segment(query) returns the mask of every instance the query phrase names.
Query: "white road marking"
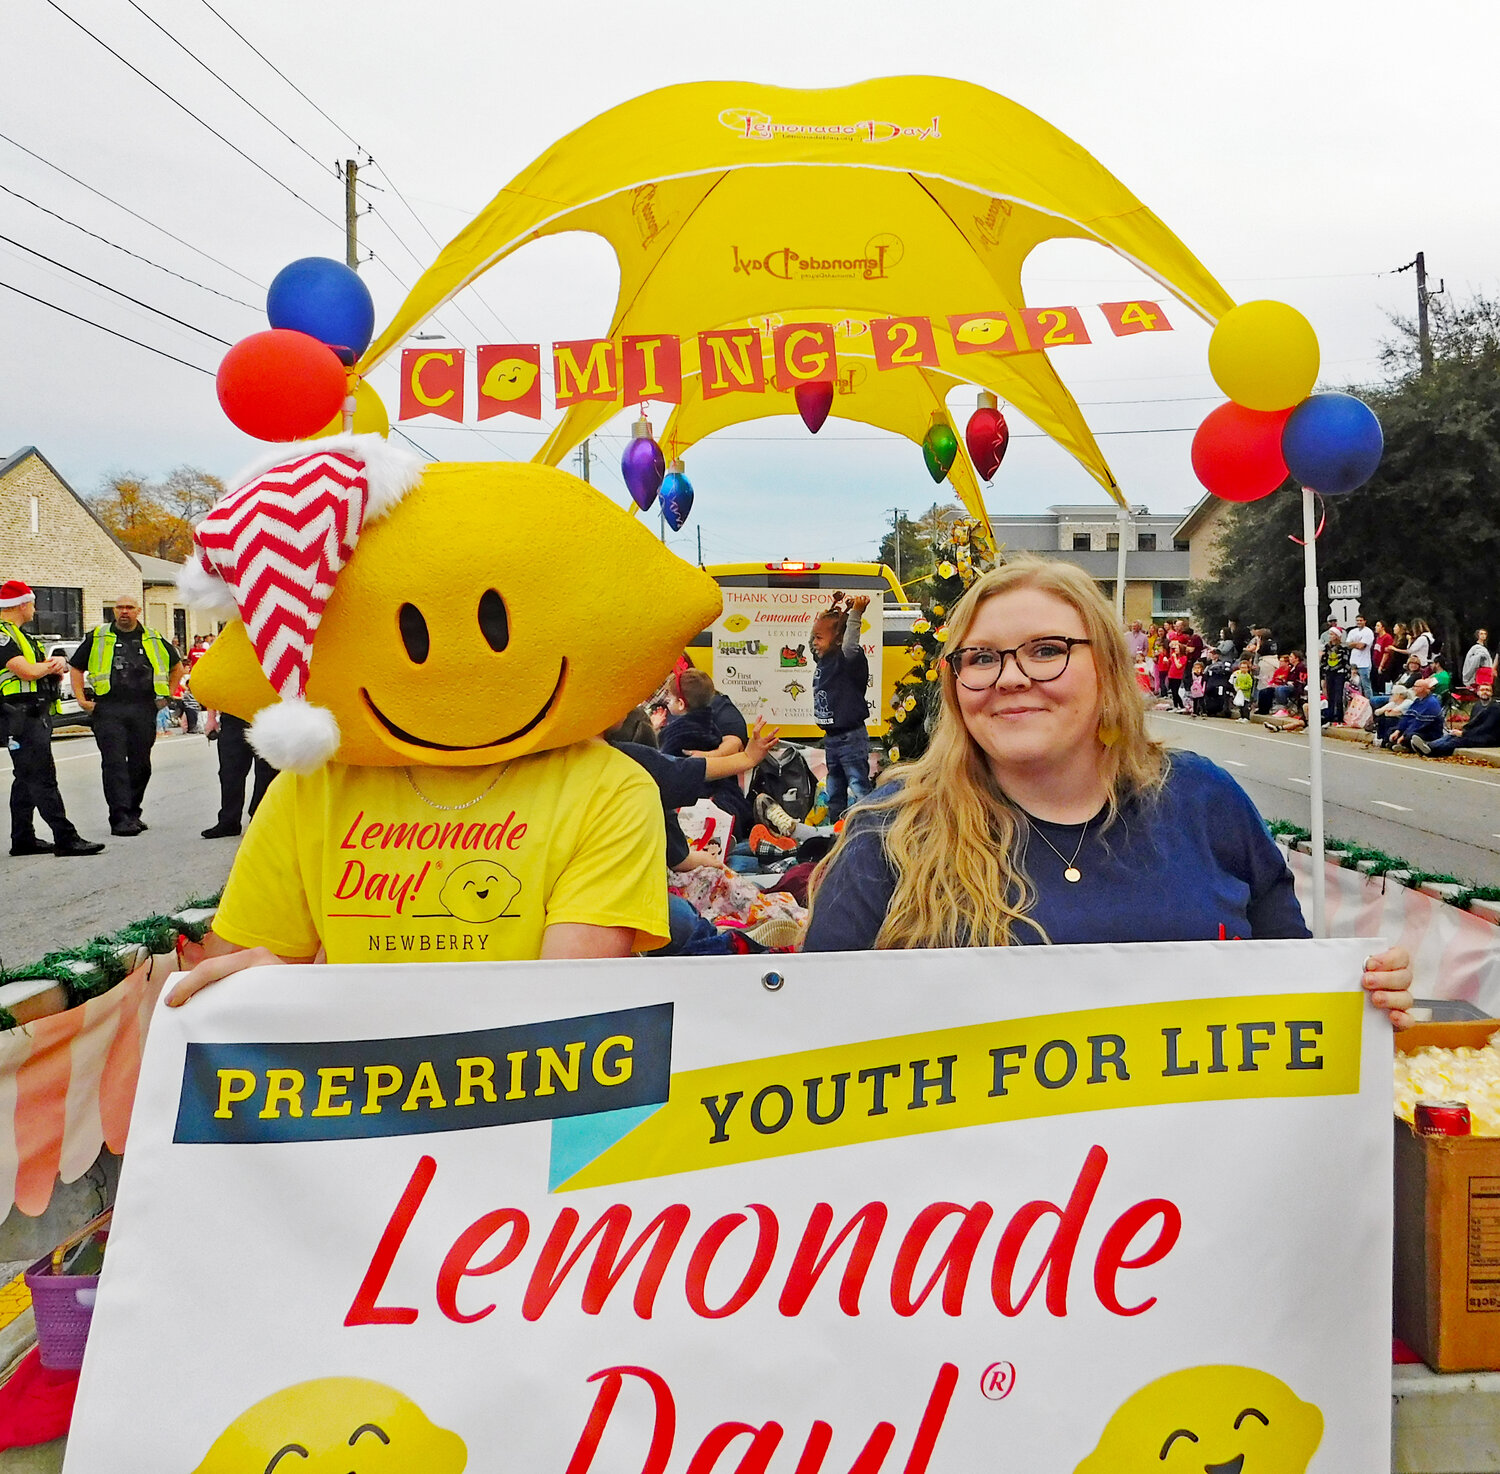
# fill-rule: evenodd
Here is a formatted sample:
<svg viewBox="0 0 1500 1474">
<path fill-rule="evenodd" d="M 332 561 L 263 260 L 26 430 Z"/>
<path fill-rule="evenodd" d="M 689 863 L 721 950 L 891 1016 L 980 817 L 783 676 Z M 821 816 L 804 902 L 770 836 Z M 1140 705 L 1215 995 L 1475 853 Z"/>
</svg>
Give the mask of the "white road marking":
<svg viewBox="0 0 1500 1474">
<path fill-rule="evenodd" d="M 1385 801 L 1377 800 L 1371 800 L 1373 804 L 1402 812 L 1413 812 L 1410 807 Z"/>
<path fill-rule="evenodd" d="M 1219 761 L 1222 765 L 1240 768 L 1247 768 L 1248 764 L 1241 762 L 1221 758 Z"/>
<path fill-rule="evenodd" d="M 1289 781 L 1311 787 L 1311 780 L 1305 779 L 1298 777 L 1292 776 Z"/>
</svg>

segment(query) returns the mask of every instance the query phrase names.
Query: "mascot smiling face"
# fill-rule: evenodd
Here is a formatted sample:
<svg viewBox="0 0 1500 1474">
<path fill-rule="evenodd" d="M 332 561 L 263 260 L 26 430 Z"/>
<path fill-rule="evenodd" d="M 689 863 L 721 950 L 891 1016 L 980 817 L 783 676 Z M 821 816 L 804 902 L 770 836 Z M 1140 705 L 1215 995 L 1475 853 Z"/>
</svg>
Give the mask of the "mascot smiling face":
<svg viewBox="0 0 1500 1474">
<path fill-rule="evenodd" d="M 275 766 L 305 773 L 329 759 L 360 766 L 481 766 L 568 745 L 598 734 L 649 694 L 689 638 L 712 622 L 722 604 L 716 583 L 665 549 L 643 526 L 586 484 L 557 469 L 522 463 L 437 464 L 424 468 L 374 437 L 349 437 L 284 449 L 277 463 L 243 479 L 195 530 L 198 555 L 182 585 L 191 602 L 239 615 L 196 666 L 192 684 L 201 703 L 252 720 L 251 741 Z"/>
</svg>

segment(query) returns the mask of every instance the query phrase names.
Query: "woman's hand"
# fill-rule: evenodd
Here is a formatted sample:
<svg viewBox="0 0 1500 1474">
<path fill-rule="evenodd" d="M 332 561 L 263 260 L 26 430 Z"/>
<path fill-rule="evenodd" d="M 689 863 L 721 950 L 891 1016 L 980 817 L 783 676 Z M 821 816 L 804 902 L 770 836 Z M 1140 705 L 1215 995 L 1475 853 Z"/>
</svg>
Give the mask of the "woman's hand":
<svg viewBox="0 0 1500 1474">
<path fill-rule="evenodd" d="M 206 957 L 176 983 L 166 999 L 168 1007 L 179 1007 L 204 988 L 238 971 L 257 966 L 285 965 L 285 960 L 265 947 L 237 949 L 224 954 Z"/>
<path fill-rule="evenodd" d="M 1387 1011 L 1393 1028 L 1397 1030 L 1406 1028 L 1413 1022 L 1409 1011 L 1413 1003 L 1412 986 L 1413 976 L 1409 954 L 1405 948 L 1397 947 L 1366 958 L 1362 982 L 1373 1006 Z"/>
</svg>

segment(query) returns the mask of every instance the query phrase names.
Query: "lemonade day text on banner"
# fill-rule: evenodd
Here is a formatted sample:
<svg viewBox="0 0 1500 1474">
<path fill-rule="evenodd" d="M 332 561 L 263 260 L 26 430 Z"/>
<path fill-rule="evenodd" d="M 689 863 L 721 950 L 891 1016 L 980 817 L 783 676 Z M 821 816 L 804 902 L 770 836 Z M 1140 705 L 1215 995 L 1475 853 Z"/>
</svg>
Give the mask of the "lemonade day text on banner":
<svg viewBox="0 0 1500 1474">
<path fill-rule="evenodd" d="M 1096 1474 L 1369 1470 L 1388 1454 L 1390 1177 L 1389 1031 L 1358 987 L 1367 942 L 1210 943 L 617 962 L 265 969 L 240 974 L 154 1019 L 68 1456 L 68 1474 L 265 1473 L 445 1474 L 505 1468 L 536 1474 L 958 1474 L 981 1466 Z"/>
</svg>

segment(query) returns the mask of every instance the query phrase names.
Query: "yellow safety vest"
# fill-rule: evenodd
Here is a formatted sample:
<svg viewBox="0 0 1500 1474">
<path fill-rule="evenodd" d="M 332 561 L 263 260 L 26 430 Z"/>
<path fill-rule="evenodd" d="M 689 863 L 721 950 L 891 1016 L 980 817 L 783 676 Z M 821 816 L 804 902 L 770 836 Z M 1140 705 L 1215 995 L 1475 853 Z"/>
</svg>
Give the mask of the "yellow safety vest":
<svg viewBox="0 0 1500 1474">
<path fill-rule="evenodd" d="M 19 627 L 8 622 L 0 621 L 0 633 L 6 634 L 17 647 L 15 652 L 6 657 L 4 647 L 0 647 L 0 660 L 14 659 L 17 653 L 32 663 L 41 662 L 41 655 L 28 636 Z M 23 679 L 0 664 L 0 699 L 9 699 L 17 696 L 35 694 L 37 687 L 37 681 Z"/>
<path fill-rule="evenodd" d="M 96 697 L 106 695 L 110 689 L 113 657 L 117 638 L 115 628 L 111 625 L 101 625 L 93 631 L 88 666 L 89 679 Z M 167 647 L 162 637 L 144 624 L 141 628 L 143 648 L 153 672 L 153 691 L 158 698 L 170 697 L 169 676 L 171 665 Z"/>
</svg>

